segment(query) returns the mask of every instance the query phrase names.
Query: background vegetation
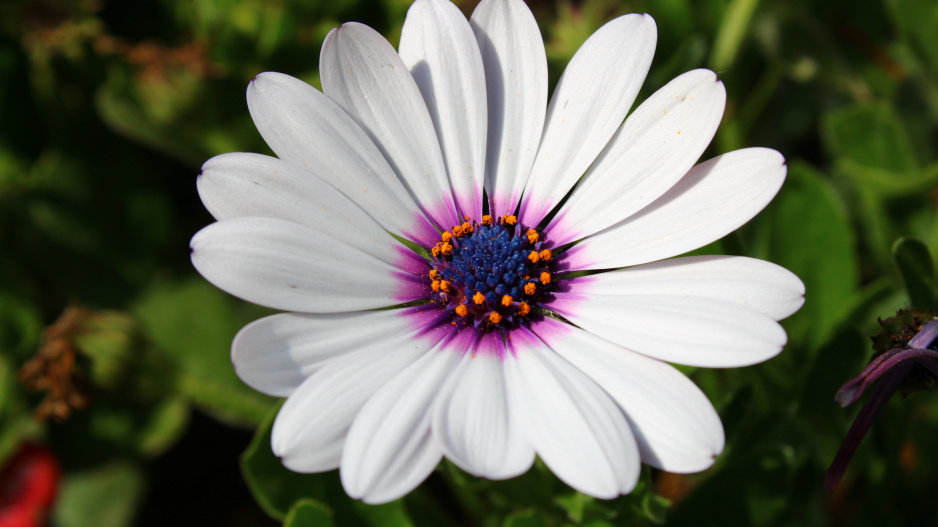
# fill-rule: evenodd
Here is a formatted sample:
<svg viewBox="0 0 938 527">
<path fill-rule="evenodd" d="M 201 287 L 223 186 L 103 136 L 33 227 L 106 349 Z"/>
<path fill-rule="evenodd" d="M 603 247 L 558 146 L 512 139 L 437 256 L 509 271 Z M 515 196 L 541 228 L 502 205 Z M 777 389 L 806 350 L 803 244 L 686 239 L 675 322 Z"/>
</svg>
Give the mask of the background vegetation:
<svg viewBox="0 0 938 527">
<path fill-rule="evenodd" d="M 822 489 L 823 475 L 857 410 L 842 410 L 832 401 L 835 390 L 867 364 L 878 321 L 905 307 L 935 308 L 935 273 L 930 255 L 938 252 L 938 2 L 930 0 L 789 0 L 531 0 L 545 39 L 553 84 L 580 43 L 607 20 L 626 12 L 649 12 L 657 19 L 658 50 L 640 100 L 681 72 L 702 66 L 717 70 L 729 93 L 722 126 L 706 157 L 747 146 L 772 146 L 788 158 L 789 179 L 772 205 L 744 228 L 703 251 L 750 255 L 775 261 L 800 275 L 808 290 L 805 308 L 785 322 L 790 344 L 779 357 L 759 366 L 729 370 L 687 370 L 721 411 L 728 446 L 713 468 L 699 475 L 677 476 L 647 469 L 635 493 L 609 502 L 574 493 L 540 464 L 519 479 L 491 483 L 467 476 L 446 461 L 419 489 L 401 501 L 373 508 L 345 498 L 335 473 L 296 476 L 283 470 L 269 451 L 269 425 L 279 402 L 251 391 L 234 376 L 228 357 L 230 339 L 241 326 L 266 312 L 216 290 L 194 272 L 188 258 L 188 239 L 210 220 L 194 189 L 200 165 L 211 156 L 228 151 L 269 152 L 250 121 L 244 98 L 245 85 L 260 71 L 283 71 L 318 86 L 317 60 L 324 35 L 344 20 L 371 24 L 396 45 L 409 0 L 3 0 L 0 17 L 0 466 L 25 442 L 45 444 L 59 461 L 63 475 L 51 522 L 61 527 L 147 525 L 370 525 L 648 525 L 821 526 L 935 525 L 938 521 L 938 397 L 929 393 L 890 402 L 861 447 L 841 487 L 833 495 Z M 896 265 L 894 245 L 901 236 L 915 238 L 897 246 L 906 274 Z M 458 4 L 468 15 L 474 0 L 460 0 Z"/>
</svg>

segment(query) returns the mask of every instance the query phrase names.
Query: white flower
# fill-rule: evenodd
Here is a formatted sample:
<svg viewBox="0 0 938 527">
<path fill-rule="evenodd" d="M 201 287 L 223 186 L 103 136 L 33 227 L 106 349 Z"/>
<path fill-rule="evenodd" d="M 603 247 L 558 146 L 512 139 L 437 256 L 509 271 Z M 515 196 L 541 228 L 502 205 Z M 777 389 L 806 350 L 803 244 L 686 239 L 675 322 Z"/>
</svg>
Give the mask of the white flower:
<svg viewBox="0 0 938 527">
<path fill-rule="evenodd" d="M 787 337 L 777 322 L 802 306 L 804 287 L 797 277 L 774 264 L 741 257 L 672 257 L 719 239 L 748 221 L 774 197 L 787 173 L 781 154 L 761 147 L 735 151 L 693 166 L 714 135 L 724 109 L 725 89 L 714 73 L 699 69 L 677 77 L 626 116 L 651 65 L 657 28 L 649 15 L 627 15 L 609 22 L 588 39 L 570 62 L 547 105 L 547 68 L 543 43 L 533 16 L 521 0 L 483 0 L 468 22 L 448 0 L 417 0 L 408 12 L 398 54 L 374 29 L 348 22 L 328 35 L 319 60 L 323 92 L 282 73 L 262 73 L 250 84 L 246 98 L 255 124 L 278 158 L 246 153 L 225 154 L 207 161 L 197 185 L 203 202 L 218 221 L 196 234 L 191 243 L 193 265 L 213 284 L 248 301 L 291 312 L 263 318 L 242 329 L 233 343 L 232 358 L 239 377 L 257 390 L 287 399 L 273 427 L 272 449 L 291 470 L 314 473 L 339 468 L 347 494 L 373 504 L 402 497 L 428 476 L 444 455 L 468 473 L 495 480 L 527 472 L 536 455 L 565 483 L 589 495 L 609 499 L 633 490 L 642 462 L 672 472 L 695 472 L 709 467 L 725 445 L 721 421 L 703 393 L 667 362 L 707 367 L 735 367 L 761 362 L 779 353 Z M 397 238 L 427 247 L 433 256 L 420 257 Z M 569 278 L 569 271 L 616 269 Z"/>
</svg>

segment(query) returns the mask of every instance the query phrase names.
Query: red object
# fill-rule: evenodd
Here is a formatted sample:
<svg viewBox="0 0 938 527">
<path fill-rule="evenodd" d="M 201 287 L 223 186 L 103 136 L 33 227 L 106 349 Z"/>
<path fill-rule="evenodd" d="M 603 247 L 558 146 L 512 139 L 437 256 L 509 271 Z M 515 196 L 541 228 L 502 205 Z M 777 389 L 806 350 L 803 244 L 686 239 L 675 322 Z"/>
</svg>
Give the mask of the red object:
<svg viewBox="0 0 938 527">
<path fill-rule="evenodd" d="M 27 443 L 21 446 L 19 450 L 0 471 L 0 527 L 40 527 L 46 525 L 51 507 L 56 495 L 60 474 L 58 462 L 50 450 L 38 445 Z"/>
</svg>

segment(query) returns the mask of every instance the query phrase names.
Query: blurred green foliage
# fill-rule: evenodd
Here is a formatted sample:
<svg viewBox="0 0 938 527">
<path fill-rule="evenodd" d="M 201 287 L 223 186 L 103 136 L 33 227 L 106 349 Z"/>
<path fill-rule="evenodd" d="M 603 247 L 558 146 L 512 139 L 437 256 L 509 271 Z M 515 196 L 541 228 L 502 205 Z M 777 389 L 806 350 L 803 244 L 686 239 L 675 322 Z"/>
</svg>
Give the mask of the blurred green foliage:
<svg viewBox="0 0 938 527">
<path fill-rule="evenodd" d="M 728 446 L 711 471 L 687 477 L 645 470 L 635 493 L 606 503 L 574 493 L 539 464 L 521 478 L 502 482 L 481 481 L 444 462 L 425 485 L 401 501 L 380 507 L 365 506 L 344 496 L 336 474 L 294 475 L 282 468 L 269 449 L 269 427 L 278 402 L 249 390 L 235 376 L 228 359 L 230 340 L 241 326 L 267 312 L 218 291 L 193 273 L 185 246 L 192 234 L 212 220 L 199 203 L 194 183 L 202 161 L 228 151 L 269 152 L 250 120 L 243 97 L 247 83 L 262 70 L 283 71 L 318 86 L 317 59 L 325 33 L 346 19 L 368 23 L 397 43 L 409 0 L 134 0 L 7 0 L 0 5 L 0 444 L 0 463 L 25 439 L 50 443 L 62 462 L 66 476 L 52 522 L 62 526 L 147 524 L 139 512 L 152 488 L 153 463 L 185 435 L 193 408 L 233 427 L 261 425 L 241 461 L 244 478 L 273 525 L 473 525 L 527 527 L 566 525 L 925 525 L 938 523 L 933 497 L 938 489 L 938 401 L 931 393 L 892 403 L 880 417 L 836 494 L 821 490 L 822 477 L 856 410 L 841 410 L 833 401 L 834 390 L 866 364 L 878 321 L 909 305 L 936 304 L 934 257 L 938 252 L 938 3 L 930 0 L 789 1 L 725 0 L 533 0 L 531 4 L 546 40 L 552 86 L 581 42 L 609 19 L 626 12 L 649 12 L 659 25 L 657 54 L 640 100 L 678 74 L 697 67 L 715 68 L 729 91 L 725 117 L 708 156 L 747 146 L 770 146 L 786 154 L 790 176 L 778 197 L 756 220 L 705 250 L 772 259 L 801 276 L 808 290 L 805 308 L 785 322 L 790 344 L 778 358 L 751 368 L 691 372 L 722 414 Z M 45 396 L 28 391 L 16 374 L 38 350 L 51 350 L 48 329 L 69 306 L 84 306 L 85 314 L 62 342 L 75 359 L 73 374 L 89 404 L 60 422 L 37 423 L 31 416 Z M 194 456 L 183 479 L 201 473 L 200 456 Z M 468 15 L 473 1 L 456 2 Z M 224 506 L 206 498 L 205 508 Z"/>
</svg>

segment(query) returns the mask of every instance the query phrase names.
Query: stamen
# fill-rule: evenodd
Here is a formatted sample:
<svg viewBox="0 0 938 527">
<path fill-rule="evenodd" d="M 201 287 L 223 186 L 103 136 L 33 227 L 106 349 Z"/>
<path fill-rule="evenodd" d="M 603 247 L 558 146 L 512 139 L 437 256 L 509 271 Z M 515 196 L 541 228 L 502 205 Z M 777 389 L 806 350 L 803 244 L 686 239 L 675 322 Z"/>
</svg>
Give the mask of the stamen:
<svg viewBox="0 0 938 527">
<path fill-rule="evenodd" d="M 538 252 L 536 251 L 531 251 L 529 255 L 528 256 L 528 261 L 529 259 L 532 263 L 536 263 L 539 261 L 540 257 Z"/>
<path fill-rule="evenodd" d="M 540 274 L 540 282 L 544 285 L 548 285 L 551 281 L 551 276 L 549 272 L 545 271 Z"/>
<path fill-rule="evenodd" d="M 505 224 L 511 226 L 515 225 L 517 222 L 517 217 L 513 215 L 505 215 L 502 220 L 504 225 Z"/>
<path fill-rule="evenodd" d="M 450 242 L 453 237 L 453 236 L 450 232 L 446 231 L 441 234 L 441 238 L 443 242 Z"/>
<path fill-rule="evenodd" d="M 552 256 L 552 253 L 550 249 L 544 249 L 539 252 L 539 254 L 540 260 L 545 261 L 545 262 L 550 260 Z"/>
<path fill-rule="evenodd" d="M 465 317 L 468 313 L 468 309 L 466 305 L 460 304 L 455 308 L 455 312 L 458 316 L 463 317 Z"/>
<path fill-rule="evenodd" d="M 538 232 L 532 229 L 529 229 L 526 234 L 527 238 L 530 241 L 528 242 L 533 244 L 537 242 L 539 238 Z"/>
<path fill-rule="evenodd" d="M 487 226 L 492 224 L 493 222 L 492 216 L 488 215 L 483 215 L 482 218 L 482 224 Z"/>
<path fill-rule="evenodd" d="M 505 307 L 509 307 L 511 306 L 513 302 L 513 298 L 509 295 L 504 295 L 501 301 L 501 305 Z"/>
<path fill-rule="evenodd" d="M 533 282 L 529 282 L 525 284 L 524 289 L 525 294 L 529 296 L 534 295 L 534 294 L 536 290 L 536 286 Z"/>
<path fill-rule="evenodd" d="M 433 280 L 431 284 L 431 287 L 434 292 L 438 292 L 440 290 L 441 286 L 441 281 L 437 280 Z"/>
<path fill-rule="evenodd" d="M 521 316 L 525 316 L 529 314 L 531 310 L 529 305 L 525 302 L 524 303 L 523 301 L 519 303 L 517 314 Z"/>
<path fill-rule="evenodd" d="M 440 289 L 444 292 L 448 293 L 450 292 L 450 288 L 451 282 L 449 281 L 444 280 L 440 282 Z M 542 275 L 542 281 L 543 279 L 543 273 Z"/>
<path fill-rule="evenodd" d="M 493 312 L 489 315 L 488 319 L 491 323 L 496 324 L 498 324 L 502 319 L 502 315 L 497 312 Z"/>
<path fill-rule="evenodd" d="M 485 296 L 481 293 L 480 292 L 476 292 L 473 296 L 473 301 L 476 305 L 480 305 L 484 303 L 485 301 Z"/>
</svg>

